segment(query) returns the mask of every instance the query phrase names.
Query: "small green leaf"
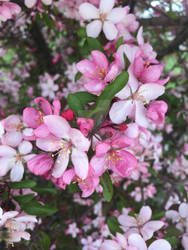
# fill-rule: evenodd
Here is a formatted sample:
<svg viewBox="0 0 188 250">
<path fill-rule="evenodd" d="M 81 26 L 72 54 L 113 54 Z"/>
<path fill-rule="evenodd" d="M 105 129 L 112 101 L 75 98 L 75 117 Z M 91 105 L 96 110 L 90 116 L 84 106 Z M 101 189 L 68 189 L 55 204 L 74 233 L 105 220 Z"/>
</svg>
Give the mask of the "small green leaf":
<svg viewBox="0 0 188 250">
<path fill-rule="evenodd" d="M 37 186 L 37 187 L 32 188 L 32 190 L 40 194 L 57 194 L 57 189 L 56 189 L 52 187 L 41 187 Z"/>
<path fill-rule="evenodd" d="M 51 241 L 49 237 L 46 233 L 41 231 L 40 233 L 42 237 L 41 244 L 42 248 L 45 250 L 46 250 L 50 249 Z"/>
<path fill-rule="evenodd" d="M 30 201 L 34 198 L 35 194 L 26 194 L 28 195 L 23 195 L 13 196 L 14 200 L 15 200 L 21 205 Z"/>
<path fill-rule="evenodd" d="M 82 73 L 80 72 L 78 72 L 75 77 L 74 81 L 76 82 L 82 77 Z"/>
<path fill-rule="evenodd" d="M 118 40 L 116 46 L 116 50 L 118 50 L 118 48 L 122 45 L 123 41 L 123 37 L 121 36 Z"/>
<path fill-rule="evenodd" d="M 123 55 L 125 66 L 125 70 L 127 70 L 130 64 L 130 62 L 128 58 L 124 52 Z"/>
<path fill-rule="evenodd" d="M 40 203 L 36 201 L 31 201 L 27 203 L 22 206 L 22 209 L 27 213 L 31 215 L 42 216 L 50 216 L 57 212 L 57 209 L 54 207 L 47 206 L 43 205 Z"/>
<path fill-rule="evenodd" d="M 32 188 L 36 186 L 36 182 L 32 180 L 22 180 L 24 181 L 17 182 L 13 182 L 9 183 L 9 186 L 13 189 Z"/>
<path fill-rule="evenodd" d="M 176 237 L 177 237 L 183 234 L 182 233 L 182 232 L 178 230 L 175 226 L 170 226 L 166 228 L 166 230 L 167 234 L 164 236 L 169 237 L 175 236 Z"/>
<path fill-rule="evenodd" d="M 70 94 L 69 93 L 68 98 L 67 100 L 69 105 L 72 110 L 74 110 L 77 115 L 79 111 L 84 110 L 84 105 L 89 103 L 97 101 L 96 100 L 97 96 L 94 95 L 87 92 L 76 92 L 78 93 Z"/>
<path fill-rule="evenodd" d="M 123 232 L 119 225 L 117 218 L 113 216 L 110 216 L 107 222 L 108 227 L 110 232 L 114 235 L 116 235 L 117 232 L 122 233 L 123 233 Z"/>
<path fill-rule="evenodd" d="M 86 29 L 87 28 L 81 28 L 78 30 L 78 34 L 77 32 L 78 36 L 79 36 L 83 38 L 85 38 L 87 36 Z"/>
<path fill-rule="evenodd" d="M 178 186 L 179 191 L 180 189 L 180 193 L 181 191 L 183 195 L 186 200 L 188 201 L 188 197 L 187 192 L 182 184 L 179 183 Z"/>
<path fill-rule="evenodd" d="M 178 246 L 177 245 L 179 241 L 180 240 L 176 237 L 174 236 L 172 237 L 167 237 L 163 238 L 165 239 L 169 242 L 172 247 Z"/>
<path fill-rule="evenodd" d="M 152 220 L 158 220 L 162 218 L 163 217 L 165 217 L 165 212 L 161 212 L 159 213 L 158 213 L 152 216 Z"/>
<path fill-rule="evenodd" d="M 89 37 L 87 38 L 88 46 L 90 51 L 97 50 L 104 52 L 104 50 L 102 46 L 98 40 L 95 38 Z"/>
<path fill-rule="evenodd" d="M 103 187 L 103 195 L 106 201 L 110 202 L 112 198 L 113 194 L 113 187 L 110 176 L 109 175 L 106 171 L 101 177 L 101 183 Z"/>
<path fill-rule="evenodd" d="M 158 173 L 151 167 L 149 167 L 148 170 L 149 173 L 153 175 L 151 176 L 157 177 Z"/>
</svg>

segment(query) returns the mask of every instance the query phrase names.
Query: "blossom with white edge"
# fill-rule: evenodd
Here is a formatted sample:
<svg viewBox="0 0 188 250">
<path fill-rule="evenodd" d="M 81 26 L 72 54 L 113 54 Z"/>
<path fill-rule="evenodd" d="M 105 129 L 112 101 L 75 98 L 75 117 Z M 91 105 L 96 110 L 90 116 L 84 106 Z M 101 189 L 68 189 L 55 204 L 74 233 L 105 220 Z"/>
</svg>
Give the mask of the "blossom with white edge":
<svg viewBox="0 0 188 250">
<path fill-rule="evenodd" d="M 125 18 L 126 14 L 126 13 L 125 9 L 121 7 L 113 8 L 115 3 L 115 0 L 101 0 L 100 2 L 99 9 L 98 9 L 93 5 L 89 3 L 85 3 L 81 4 L 79 8 L 79 12 L 81 16 L 84 20 L 94 20 L 86 26 L 87 35 L 90 37 L 97 38 L 100 33 L 102 29 L 105 35 L 108 40 L 112 40 L 116 39 L 118 32 L 118 31 L 115 25 L 116 24 L 120 22 Z"/>
</svg>

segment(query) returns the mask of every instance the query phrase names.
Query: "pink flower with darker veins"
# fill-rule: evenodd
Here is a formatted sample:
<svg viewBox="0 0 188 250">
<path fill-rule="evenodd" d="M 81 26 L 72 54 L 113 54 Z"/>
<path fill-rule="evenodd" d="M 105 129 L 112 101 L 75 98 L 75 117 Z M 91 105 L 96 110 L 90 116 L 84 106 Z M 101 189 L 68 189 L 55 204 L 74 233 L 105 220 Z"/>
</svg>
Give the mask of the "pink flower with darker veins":
<svg viewBox="0 0 188 250">
<path fill-rule="evenodd" d="M 79 71 L 87 78 L 90 80 L 84 85 L 88 92 L 90 92 L 96 94 L 100 94 L 102 90 L 104 90 L 105 87 L 107 83 L 112 81 L 115 79 L 119 72 L 120 66 L 120 58 L 118 54 L 114 54 L 113 57 L 114 55 L 115 60 L 109 65 L 108 61 L 105 55 L 101 52 L 97 50 L 95 50 L 91 52 L 91 54 L 92 60 L 85 59 L 79 62 L 76 66 L 78 70 Z"/>
</svg>

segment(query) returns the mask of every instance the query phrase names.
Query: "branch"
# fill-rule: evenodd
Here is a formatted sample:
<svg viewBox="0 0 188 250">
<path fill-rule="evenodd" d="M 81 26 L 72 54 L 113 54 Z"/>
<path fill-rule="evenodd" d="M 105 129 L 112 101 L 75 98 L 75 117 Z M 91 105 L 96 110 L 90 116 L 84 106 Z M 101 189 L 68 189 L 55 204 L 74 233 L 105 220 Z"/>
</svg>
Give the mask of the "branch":
<svg viewBox="0 0 188 250">
<path fill-rule="evenodd" d="M 125 6 L 129 6 L 130 8 L 130 13 L 133 13 L 134 11 L 135 6 L 136 4 L 136 0 L 123 0 L 123 1 L 122 5 Z"/>
<path fill-rule="evenodd" d="M 158 55 L 157 59 L 159 59 L 159 60 L 166 55 L 173 53 L 174 51 L 178 50 L 179 46 L 180 45 L 185 42 L 188 38 L 188 27 L 187 29 L 188 21 L 188 17 L 186 17 L 186 20 L 185 20 L 181 29 L 177 34 L 174 40 L 165 48 L 159 51 L 158 50 Z"/>
<path fill-rule="evenodd" d="M 138 19 L 138 20 L 141 25 L 149 27 L 147 26 L 160 26 L 164 27 L 175 26 L 179 26 L 184 24 L 187 18 L 186 16 L 182 16 L 175 19 L 172 19 L 168 17 L 164 16 L 162 16 L 158 17 L 146 18 Z"/>
</svg>

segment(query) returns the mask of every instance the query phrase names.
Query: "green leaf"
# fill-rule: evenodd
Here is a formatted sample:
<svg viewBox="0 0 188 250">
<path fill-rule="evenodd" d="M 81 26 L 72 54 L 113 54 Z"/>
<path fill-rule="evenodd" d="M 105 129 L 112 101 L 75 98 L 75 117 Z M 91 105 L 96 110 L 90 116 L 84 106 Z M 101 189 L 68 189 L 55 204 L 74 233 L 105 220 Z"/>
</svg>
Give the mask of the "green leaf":
<svg viewBox="0 0 188 250">
<path fill-rule="evenodd" d="M 57 194 L 57 189 L 56 189 L 52 187 L 41 187 L 37 186 L 37 187 L 32 188 L 32 190 L 40 194 Z"/>
<path fill-rule="evenodd" d="M 130 64 L 130 62 L 128 58 L 124 52 L 123 55 L 125 66 L 125 70 L 127 70 Z"/>
<path fill-rule="evenodd" d="M 151 176 L 157 177 L 158 173 L 151 167 L 149 167 L 148 170 L 149 173 L 153 175 Z"/>
<path fill-rule="evenodd" d="M 89 103 L 91 102 L 95 102 L 97 97 L 97 96 L 94 95 L 87 92 L 76 92 L 78 93 L 70 94 L 69 93 L 68 98 L 67 100 L 70 107 L 78 116 L 78 112 L 82 110 L 84 110 L 84 105 Z"/>
<path fill-rule="evenodd" d="M 55 29 L 55 25 L 54 20 L 50 17 L 51 16 L 45 13 L 43 13 L 43 19 L 44 21 L 48 27 L 53 29 L 54 27 Z"/>
<path fill-rule="evenodd" d="M 159 213 L 158 213 L 152 216 L 152 220 L 158 220 L 162 218 L 163 217 L 165 217 L 165 212 L 161 212 Z"/>
<path fill-rule="evenodd" d="M 101 177 L 101 183 L 103 187 L 103 195 L 106 201 L 110 202 L 112 198 L 113 194 L 113 187 L 110 176 L 109 175 L 106 171 Z"/>
<path fill-rule="evenodd" d="M 43 205 L 40 203 L 36 201 L 31 201 L 27 203 L 22 206 L 22 209 L 27 213 L 31 215 L 42 216 L 50 216 L 57 212 L 57 209 L 54 207 L 47 206 Z"/>
<path fill-rule="evenodd" d="M 74 81 L 76 82 L 82 77 L 82 73 L 80 72 L 78 72 L 75 77 Z"/>
<path fill-rule="evenodd" d="M 118 40 L 116 46 L 116 50 L 118 50 L 118 48 L 122 45 L 123 41 L 123 37 L 121 36 Z"/>
<path fill-rule="evenodd" d="M 186 200 L 188 201 L 188 197 L 187 192 L 182 184 L 179 183 L 178 186 L 179 191 L 180 189 L 180 193 L 181 191 L 183 195 Z"/>
<path fill-rule="evenodd" d="M 13 196 L 14 200 L 16 200 L 20 205 L 20 206 L 25 203 L 29 202 L 34 198 L 35 194 L 29 194 L 25 195 Z"/>
<path fill-rule="evenodd" d="M 182 233 L 182 232 L 178 230 L 175 226 L 170 226 L 166 228 L 166 230 L 167 234 L 164 236 L 169 237 L 175 236 L 176 237 L 177 237 L 183 234 Z"/>
<path fill-rule="evenodd" d="M 116 217 L 112 216 L 111 215 L 107 221 L 107 224 L 110 232 L 114 235 L 116 235 L 117 232 L 122 233 L 123 233 L 123 232 L 120 227 L 118 221 Z"/>
<path fill-rule="evenodd" d="M 177 245 L 179 241 L 180 240 L 176 237 L 174 236 L 172 237 L 167 237 L 163 238 L 165 239 L 169 242 L 172 247 L 178 246 Z"/>
<path fill-rule="evenodd" d="M 87 38 L 88 46 L 90 51 L 97 50 L 98 50 L 102 52 L 104 52 L 104 50 L 102 46 L 98 40 L 95 38 L 89 37 Z"/>
<path fill-rule="evenodd" d="M 32 188 L 36 186 L 36 182 L 32 180 L 26 180 L 18 182 L 13 182 L 9 183 L 10 188 L 15 189 L 20 189 L 24 188 L 22 189 L 27 188 Z"/>
<path fill-rule="evenodd" d="M 86 28 L 80 28 L 78 31 L 78 36 L 82 37 L 83 38 L 87 37 Z"/>
<path fill-rule="evenodd" d="M 42 235 L 41 245 L 44 250 L 48 250 L 50 248 L 51 242 L 51 241 L 48 235 L 44 232 L 40 231 L 41 237 Z"/>
</svg>

